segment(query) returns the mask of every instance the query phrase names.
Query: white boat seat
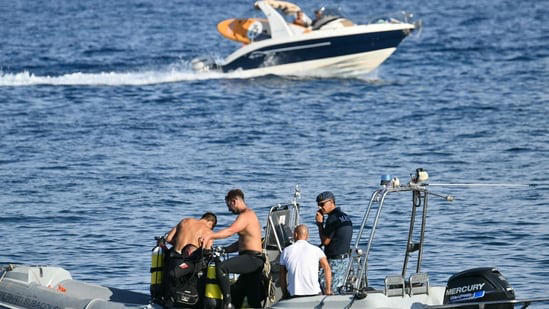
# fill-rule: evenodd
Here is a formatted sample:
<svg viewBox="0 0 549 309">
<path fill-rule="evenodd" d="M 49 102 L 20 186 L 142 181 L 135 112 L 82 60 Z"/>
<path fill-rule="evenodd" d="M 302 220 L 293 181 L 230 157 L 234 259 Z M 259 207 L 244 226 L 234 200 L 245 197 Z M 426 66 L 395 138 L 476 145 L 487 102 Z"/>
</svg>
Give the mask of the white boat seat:
<svg viewBox="0 0 549 309">
<path fill-rule="evenodd" d="M 428 274 L 426 273 L 415 273 L 417 274 L 412 274 L 409 279 L 410 288 L 409 292 L 410 296 L 416 295 L 419 294 L 428 294 L 429 288 L 429 283 Z"/>
<path fill-rule="evenodd" d="M 399 275 L 390 275 L 385 278 L 385 295 L 388 297 L 397 296 L 401 296 L 402 298 L 405 294 L 405 282 L 403 277 Z"/>
</svg>

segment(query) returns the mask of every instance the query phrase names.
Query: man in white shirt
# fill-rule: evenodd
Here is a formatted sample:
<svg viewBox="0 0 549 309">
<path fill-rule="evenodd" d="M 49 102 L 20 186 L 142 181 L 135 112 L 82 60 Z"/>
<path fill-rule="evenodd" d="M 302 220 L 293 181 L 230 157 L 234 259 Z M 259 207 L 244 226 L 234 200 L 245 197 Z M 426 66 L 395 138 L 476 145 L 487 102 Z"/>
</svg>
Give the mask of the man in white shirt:
<svg viewBox="0 0 549 309">
<path fill-rule="evenodd" d="M 331 295 L 331 269 L 325 254 L 320 248 L 307 242 L 309 234 L 307 226 L 303 225 L 298 225 L 295 229 L 293 234 L 295 243 L 284 249 L 280 257 L 280 279 L 281 287 L 285 297 L 292 296 L 290 297 L 319 295 L 321 292 L 318 276 L 319 265 L 323 268 L 327 287 L 323 294 L 327 295 Z"/>
</svg>

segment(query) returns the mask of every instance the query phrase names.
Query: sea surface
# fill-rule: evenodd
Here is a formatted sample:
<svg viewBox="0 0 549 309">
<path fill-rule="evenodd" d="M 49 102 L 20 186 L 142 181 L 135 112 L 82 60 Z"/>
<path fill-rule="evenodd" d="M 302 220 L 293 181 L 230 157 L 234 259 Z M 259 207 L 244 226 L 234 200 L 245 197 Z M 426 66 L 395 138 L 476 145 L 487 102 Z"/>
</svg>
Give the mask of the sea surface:
<svg viewBox="0 0 549 309">
<path fill-rule="evenodd" d="M 251 1 L 153 1 L 149 0 L 31 1 L 1 1 L 0 22 L 0 263 L 23 263 L 60 266 L 69 270 L 75 279 L 148 293 L 150 258 L 155 236 L 164 234 L 183 217 L 196 217 L 209 210 L 219 215 L 219 229 L 235 220 L 223 204 L 226 191 L 240 187 L 263 224 L 270 206 L 291 200 L 296 184 L 301 188 L 302 221 L 312 228 L 311 243 L 319 242 L 314 220 L 316 194 L 327 189 L 335 192 L 337 204 L 352 217 L 356 231 L 371 194 L 378 187 L 381 174 L 393 174 L 406 183 L 417 167 L 428 170 L 431 184 L 503 184 L 491 186 L 431 186 L 435 192 L 457 196 L 452 203 L 431 196 L 422 270 L 430 274 L 431 284 L 444 284 L 452 274 L 472 267 L 497 266 L 515 289 L 518 298 L 549 296 L 549 6 L 546 1 L 474 0 L 308 1 L 300 4 L 308 14 L 321 5 L 339 7 L 348 18 L 361 23 L 405 10 L 423 21 L 423 28 L 404 40 L 394 54 L 376 72 L 356 78 L 278 77 L 240 78 L 239 74 L 193 73 L 190 63 L 194 57 L 210 56 L 220 60 L 240 46 L 219 36 L 215 24 L 226 18 L 259 16 Z M 370 284 L 381 288 L 385 274 L 399 273 L 404 258 L 410 195 L 390 198 L 382 216 L 370 260 Z M 217 242 L 222 246 L 236 238 Z"/>
</svg>

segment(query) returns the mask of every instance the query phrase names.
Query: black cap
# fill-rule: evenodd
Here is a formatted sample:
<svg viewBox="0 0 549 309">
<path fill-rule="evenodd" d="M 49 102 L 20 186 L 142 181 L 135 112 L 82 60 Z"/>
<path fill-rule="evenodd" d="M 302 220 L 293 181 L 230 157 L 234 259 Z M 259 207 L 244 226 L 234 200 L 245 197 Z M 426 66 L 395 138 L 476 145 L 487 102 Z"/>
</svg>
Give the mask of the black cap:
<svg viewBox="0 0 549 309">
<path fill-rule="evenodd" d="M 335 197 L 333 193 L 329 191 L 325 191 L 321 193 L 316 197 L 317 204 L 318 203 L 322 201 L 329 200 L 333 200 L 335 203 Z"/>
</svg>

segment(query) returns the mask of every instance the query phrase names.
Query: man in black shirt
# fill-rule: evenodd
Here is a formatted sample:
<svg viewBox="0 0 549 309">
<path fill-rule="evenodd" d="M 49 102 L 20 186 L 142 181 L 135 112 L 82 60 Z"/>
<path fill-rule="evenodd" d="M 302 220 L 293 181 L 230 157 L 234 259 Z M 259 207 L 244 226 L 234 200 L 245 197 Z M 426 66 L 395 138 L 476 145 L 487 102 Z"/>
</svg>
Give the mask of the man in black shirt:
<svg viewBox="0 0 549 309">
<path fill-rule="evenodd" d="M 353 230 L 352 223 L 350 217 L 346 214 L 338 207 L 336 207 L 335 196 L 331 191 L 326 191 L 319 194 L 316 199 L 318 208 L 315 218 L 319 233 L 320 239 L 332 270 L 332 290 L 335 294 L 340 287 L 344 285 L 343 279 L 349 260 L 349 254 Z M 324 215 L 328 216 L 324 221 Z"/>
</svg>

